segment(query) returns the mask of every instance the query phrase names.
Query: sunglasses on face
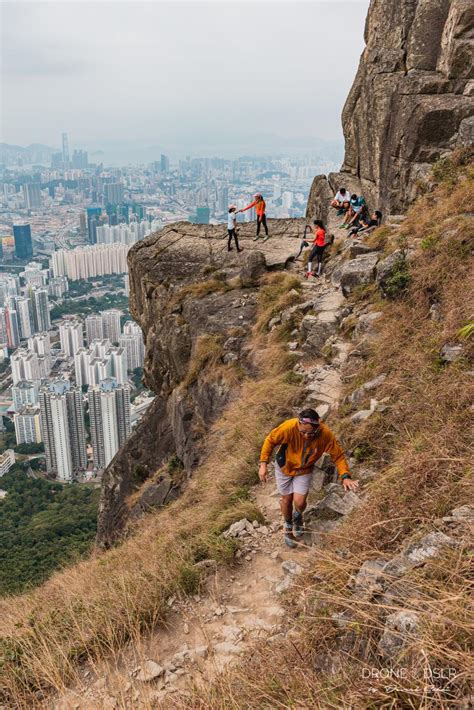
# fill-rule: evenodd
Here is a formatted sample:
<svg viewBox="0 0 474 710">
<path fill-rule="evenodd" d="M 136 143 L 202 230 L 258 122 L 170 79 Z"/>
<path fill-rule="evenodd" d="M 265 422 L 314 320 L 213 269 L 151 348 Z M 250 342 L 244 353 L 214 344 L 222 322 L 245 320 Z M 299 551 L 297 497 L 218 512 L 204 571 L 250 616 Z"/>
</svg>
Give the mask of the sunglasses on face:
<svg viewBox="0 0 474 710">
<path fill-rule="evenodd" d="M 318 425 L 311 431 L 305 431 L 298 427 L 300 434 L 304 436 L 312 437 L 316 435 L 319 429 L 319 425 Z"/>
</svg>

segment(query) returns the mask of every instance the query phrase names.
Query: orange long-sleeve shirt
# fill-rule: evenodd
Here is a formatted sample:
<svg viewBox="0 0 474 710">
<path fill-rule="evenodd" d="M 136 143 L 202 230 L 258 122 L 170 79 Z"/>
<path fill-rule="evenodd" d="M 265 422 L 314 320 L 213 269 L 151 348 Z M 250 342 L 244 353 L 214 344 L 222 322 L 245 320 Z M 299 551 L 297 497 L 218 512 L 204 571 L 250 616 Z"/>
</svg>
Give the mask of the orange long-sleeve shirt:
<svg viewBox="0 0 474 710">
<path fill-rule="evenodd" d="M 326 424 L 321 423 L 317 434 L 313 439 L 305 439 L 299 431 L 297 417 L 285 421 L 280 425 L 272 430 L 265 440 L 262 447 L 260 461 L 268 462 L 275 447 L 278 445 L 277 460 L 283 473 L 289 476 L 303 475 L 311 472 L 316 461 L 326 452 L 330 455 L 338 471 L 339 476 L 350 475 L 349 467 L 342 448 L 334 435 Z"/>
<path fill-rule="evenodd" d="M 261 200 L 256 200 L 244 208 L 242 208 L 241 212 L 245 211 L 254 207 L 256 208 L 256 213 L 258 217 L 262 217 L 265 213 L 265 211 L 266 205 L 264 200 L 263 199 Z"/>
</svg>

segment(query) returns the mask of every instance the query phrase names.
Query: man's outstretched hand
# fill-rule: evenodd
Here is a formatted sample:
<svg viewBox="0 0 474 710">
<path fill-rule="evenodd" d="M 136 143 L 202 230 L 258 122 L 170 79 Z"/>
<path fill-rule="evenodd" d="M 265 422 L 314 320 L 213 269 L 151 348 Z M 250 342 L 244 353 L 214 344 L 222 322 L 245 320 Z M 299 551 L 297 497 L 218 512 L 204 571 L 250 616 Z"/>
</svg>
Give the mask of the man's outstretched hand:
<svg viewBox="0 0 474 710">
<path fill-rule="evenodd" d="M 267 465 L 266 463 L 260 463 L 258 474 L 261 482 L 264 483 L 268 480 L 268 476 Z"/>
<path fill-rule="evenodd" d="M 349 478 L 346 478 L 342 480 L 342 483 L 344 490 L 356 490 L 360 483 Z"/>
</svg>

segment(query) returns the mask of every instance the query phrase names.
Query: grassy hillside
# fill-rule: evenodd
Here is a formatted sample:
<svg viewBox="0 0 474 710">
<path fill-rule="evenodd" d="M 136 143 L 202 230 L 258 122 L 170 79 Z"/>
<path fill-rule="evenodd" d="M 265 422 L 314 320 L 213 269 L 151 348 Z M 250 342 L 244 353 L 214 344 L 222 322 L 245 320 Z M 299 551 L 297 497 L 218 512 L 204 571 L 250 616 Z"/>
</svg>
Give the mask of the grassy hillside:
<svg viewBox="0 0 474 710">
<path fill-rule="evenodd" d="M 396 234 L 383 227 L 371 237 L 372 242 L 383 244 L 387 255 L 399 248 L 410 248 L 409 261 L 402 266 L 403 280 L 396 273 L 390 300 L 381 298 L 374 287 L 360 289 L 352 300 L 372 303 L 375 310 L 383 312 L 376 338 L 363 365 L 348 372 L 347 396 L 359 385 L 385 372 L 388 376 L 376 396 L 388 398 L 388 408 L 360 424 L 351 424 L 349 405 L 338 426 L 341 437 L 361 463 L 375 473 L 364 504 L 346 518 L 324 551 L 318 552 L 311 572 L 292 591 L 287 607 L 294 633 L 277 645 L 259 644 L 240 667 L 227 670 L 213 685 L 195 690 L 190 699 L 183 698 L 176 707 L 225 709 L 250 707 L 267 708 L 422 708 L 452 708 L 469 695 L 472 665 L 471 624 L 469 607 L 472 573 L 472 538 L 460 537 L 455 541 L 459 544 L 405 575 L 398 602 L 354 595 L 354 577 L 365 560 L 393 556 L 412 535 L 442 528 L 441 518 L 454 508 L 473 501 L 472 378 L 474 299 L 474 230 L 472 208 L 474 197 L 473 166 L 458 166 L 449 162 L 437 167 L 443 179 L 437 189 L 420 199 Z M 384 627 L 383 616 L 405 606 L 418 612 L 422 620 L 420 635 L 408 645 L 398 667 L 380 657 L 377 646 Z M 450 364 L 441 358 L 441 350 L 446 343 L 463 344 L 462 358 Z M 348 624 L 338 623 L 340 615 L 349 617 Z"/>
</svg>

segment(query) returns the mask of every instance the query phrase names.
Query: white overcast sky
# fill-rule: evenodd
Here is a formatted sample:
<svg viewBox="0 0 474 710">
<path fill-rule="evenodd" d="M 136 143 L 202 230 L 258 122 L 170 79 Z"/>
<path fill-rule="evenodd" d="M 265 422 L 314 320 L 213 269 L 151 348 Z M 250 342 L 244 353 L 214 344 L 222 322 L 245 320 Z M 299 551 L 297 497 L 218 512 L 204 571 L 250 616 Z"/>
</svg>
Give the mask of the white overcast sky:
<svg viewBox="0 0 474 710">
<path fill-rule="evenodd" d="M 68 131 L 72 147 L 95 147 L 115 143 L 193 148 L 205 145 L 241 144 L 256 152 L 260 140 L 268 135 L 291 139 L 312 138 L 341 139 L 340 113 L 354 77 L 363 45 L 363 28 L 369 0 L 338 1 L 236 2 L 219 1 L 209 2 L 21 2 L 2 2 L 2 110 L 2 138 L 5 142 L 23 145 L 35 142 L 59 146 L 61 131 Z"/>
</svg>

